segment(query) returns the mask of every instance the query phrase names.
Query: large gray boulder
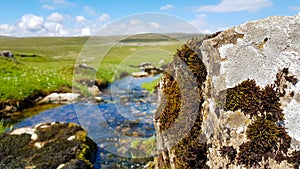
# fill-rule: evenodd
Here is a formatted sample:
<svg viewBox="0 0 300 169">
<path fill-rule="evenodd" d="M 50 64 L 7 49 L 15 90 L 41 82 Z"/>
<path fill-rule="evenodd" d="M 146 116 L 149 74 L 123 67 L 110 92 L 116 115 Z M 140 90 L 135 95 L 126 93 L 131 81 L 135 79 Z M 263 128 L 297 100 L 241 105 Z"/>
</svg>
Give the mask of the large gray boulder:
<svg viewBox="0 0 300 169">
<path fill-rule="evenodd" d="M 155 126 L 157 131 L 158 159 L 158 168 L 226 168 L 245 168 L 249 167 L 256 168 L 298 168 L 300 163 L 300 82 L 298 83 L 300 76 L 300 15 L 285 17 L 272 17 L 243 24 L 202 39 L 195 39 L 189 42 L 186 47 L 179 49 L 170 68 L 160 82 L 159 95 L 159 107 L 155 117 Z M 196 59 L 189 59 L 195 57 L 193 51 L 196 51 L 202 62 Z M 178 121 L 183 121 L 185 125 L 179 123 Z"/>
</svg>

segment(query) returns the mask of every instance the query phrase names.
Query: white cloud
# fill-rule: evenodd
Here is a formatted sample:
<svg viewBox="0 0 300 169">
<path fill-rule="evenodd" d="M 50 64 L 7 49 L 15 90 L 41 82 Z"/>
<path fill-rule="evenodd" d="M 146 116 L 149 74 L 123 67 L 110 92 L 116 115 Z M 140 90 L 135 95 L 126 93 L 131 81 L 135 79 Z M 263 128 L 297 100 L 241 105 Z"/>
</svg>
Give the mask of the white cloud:
<svg viewBox="0 0 300 169">
<path fill-rule="evenodd" d="M 82 37 L 83 36 L 87 36 L 91 35 L 91 32 L 89 27 L 86 27 L 82 29 L 81 32 Z"/>
<path fill-rule="evenodd" d="M 74 4 L 70 2 L 69 2 L 66 0 L 40 0 L 40 2 L 42 5 L 41 7 L 44 9 L 50 10 L 54 10 L 58 8 L 60 8 L 74 6 Z"/>
<path fill-rule="evenodd" d="M 18 26 L 23 29 L 28 30 L 39 30 L 43 28 L 44 20 L 42 17 L 36 16 L 32 14 L 25 14 L 27 15 L 23 15 L 21 19 L 18 23 Z"/>
<path fill-rule="evenodd" d="M 130 20 L 130 25 L 134 26 L 143 24 L 143 21 L 135 19 L 131 19 L 133 20 Z"/>
<path fill-rule="evenodd" d="M 69 2 L 66 0 L 53 0 L 53 3 L 56 4 L 62 5 L 73 6 L 74 4 Z"/>
<path fill-rule="evenodd" d="M 64 16 L 56 12 L 54 13 L 53 13 L 45 19 L 47 20 L 47 21 L 60 23 L 61 22 L 63 21 L 64 17 Z"/>
<path fill-rule="evenodd" d="M 96 11 L 89 6 L 84 6 L 83 9 L 86 14 L 91 15 L 95 15 L 98 13 Z"/>
<path fill-rule="evenodd" d="M 47 4 L 43 5 L 42 6 L 43 9 L 51 10 L 55 10 L 55 7 L 51 5 L 45 5 Z"/>
<path fill-rule="evenodd" d="M 12 25 L 6 24 L 2 24 L 1 26 L 0 24 L 0 29 L 1 35 L 4 35 L 9 36 L 11 33 L 16 31 L 16 27 Z"/>
<path fill-rule="evenodd" d="M 195 16 L 195 18 L 190 21 L 191 24 L 197 28 L 199 32 L 206 34 L 211 34 L 221 30 L 227 29 L 226 28 L 218 26 L 214 24 L 210 23 L 207 22 L 206 19 L 207 16 L 204 14 L 199 14 Z"/>
<path fill-rule="evenodd" d="M 84 16 L 77 16 L 75 17 L 76 21 L 76 22 L 81 23 L 81 22 L 85 22 L 86 20 Z"/>
<path fill-rule="evenodd" d="M 46 30 L 46 32 L 45 33 L 52 36 L 59 36 L 66 35 L 67 33 L 64 29 L 63 25 L 59 24 L 60 23 L 46 22 L 44 25 L 44 26 Z"/>
<path fill-rule="evenodd" d="M 245 0 L 221 0 L 221 2 L 220 3 L 216 5 L 212 5 L 202 6 L 197 9 L 197 11 L 202 12 L 227 12 L 240 11 L 244 11 L 255 12 L 263 8 L 264 8 L 268 7 L 272 5 L 272 2 L 269 0 L 253 0 L 249 1 Z"/>
<path fill-rule="evenodd" d="M 206 15 L 204 14 L 200 14 L 195 16 L 197 17 L 189 22 L 195 26 L 195 27 L 200 28 L 206 26 L 207 24 L 205 20 L 206 19 Z"/>
<path fill-rule="evenodd" d="M 166 4 L 168 5 L 162 6 L 161 5 L 160 10 L 164 11 L 173 9 L 174 7 L 174 6 L 170 4 Z"/>
<path fill-rule="evenodd" d="M 100 15 L 98 19 L 100 22 L 109 21 L 111 19 L 110 15 L 109 15 L 105 13 L 101 15 Z"/>
<path fill-rule="evenodd" d="M 156 29 L 160 28 L 160 25 L 159 24 L 155 22 L 151 22 L 150 25 L 150 27 Z"/>
</svg>

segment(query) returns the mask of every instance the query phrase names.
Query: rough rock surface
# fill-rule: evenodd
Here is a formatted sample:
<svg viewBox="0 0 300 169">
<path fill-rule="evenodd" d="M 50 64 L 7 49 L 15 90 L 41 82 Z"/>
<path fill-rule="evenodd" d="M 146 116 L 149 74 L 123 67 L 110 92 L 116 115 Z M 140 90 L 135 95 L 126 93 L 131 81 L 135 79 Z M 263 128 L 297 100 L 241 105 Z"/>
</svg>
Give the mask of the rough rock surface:
<svg viewBox="0 0 300 169">
<path fill-rule="evenodd" d="M 204 77 L 201 63 L 190 62 L 188 58 L 194 57 L 192 52 L 185 48 L 179 49 L 176 54 L 172 63 L 160 82 L 159 93 L 159 101 L 160 105 L 155 117 L 155 126 L 157 131 L 158 161 L 159 168 L 191 168 L 195 166 L 203 168 L 298 168 L 300 163 L 300 82 L 298 83 L 300 76 L 300 15 L 287 17 L 272 17 L 261 20 L 249 22 L 202 39 L 195 39 L 187 44 L 202 60 L 207 73 Z M 194 86 L 186 91 L 197 94 L 185 101 L 186 86 Z M 189 131 L 183 130 L 181 125 L 175 122 L 183 120 L 190 127 Z M 177 129 L 178 140 L 174 139 L 170 133 L 169 128 Z M 181 136 L 182 130 L 187 135 Z M 188 81 L 196 81 L 195 85 Z M 201 105 L 197 107 L 195 100 Z M 183 116 L 189 116 L 189 121 Z M 200 66 L 197 71 L 195 66 Z M 185 115 L 180 116 L 180 111 Z M 184 53 L 184 57 L 179 56 Z M 188 68 L 183 69 L 184 65 Z M 168 143 L 172 140 L 172 144 Z"/>
<path fill-rule="evenodd" d="M 75 93 L 51 93 L 51 94 L 47 96 L 38 102 L 39 104 L 48 103 L 70 103 L 75 101 L 79 98 L 81 94 Z"/>
<path fill-rule="evenodd" d="M 6 169 L 17 168 L 31 168 L 42 169 L 46 168 L 53 169 L 60 168 L 58 169 L 79 168 L 84 169 L 93 168 L 93 162 L 95 154 L 97 150 L 96 144 L 91 139 L 87 137 L 87 133 L 78 125 L 69 123 L 50 123 L 48 124 L 40 124 L 32 128 L 27 127 L 16 129 L 9 133 L 4 133 L 0 134 L 0 168 Z"/>
</svg>

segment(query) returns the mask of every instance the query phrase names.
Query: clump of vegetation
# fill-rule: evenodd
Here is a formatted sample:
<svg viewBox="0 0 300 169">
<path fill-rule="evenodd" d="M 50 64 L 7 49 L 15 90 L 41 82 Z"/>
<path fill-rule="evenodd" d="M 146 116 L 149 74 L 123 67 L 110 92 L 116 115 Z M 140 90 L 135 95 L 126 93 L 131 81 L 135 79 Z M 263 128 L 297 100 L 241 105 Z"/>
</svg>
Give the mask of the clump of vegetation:
<svg viewBox="0 0 300 169">
<path fill-rule="evenodd" d="M 251 140 L 245 143 L 240 146 L 240 150 L 238 160 L 239 164 L 243 164 L 247 166 L 258 166 L 258 163 L 262 161 L 263 157 L 266 159 L 267 158 L 274 154 L 274 159 L 279 162 L 285 160 L 287 156 L 287 150 L 290 146 L 291 138 L 287 134 L 284 128 L 278 125 L 274 121 L 268 120 L 262 117 L 258 117 L 253 123 L 248 126 L 247 132 L 247 138 Z"/>
<path fill-rule="evenodd" d="M 163 87 L 162 88 L 165 97 L 157 111 L 161 113 L 156 115 L 156 120 L 159 120 L 160 128 L 163 132 L 171 127 L 176 128 L 172 131 L 177 133 L 169 133 L 168 139 L 172 139 L 172 137 L 178 137 L 178 135 L 184 135 L 174 146 L 172 149 L 178 157 L 174 159 L 175 168 L 202 168 L 206 167 L 207 155 L 208 146 L 204 143 L 200 142 L 200 136 L 202 129 L 202 122 L 203 120 L 201 110 L 201 106 L 203 102 L 202 91 L 202 85 L 206 79 L 207 72 L 205 66 L 201 60 L 201 58 L 187 43 L 177 50 L 177 51 L 172 62 L 162 78 Z M 158 160 L 161 168 L 170 168 L 169 164 L 159 154 Z M 176 120 L 187 122 L 193 121 L 194 122 L 190 129 L 186 123 L 180 123 L 175 126 L 173 125 Z M 184 131 L 189 131 L 186 133 L 181 133 Z M 184 114 L 179 117 L 180 113 Z M 182 67 L 177 69 L 174 67 Z M 201 44 L 201 41 L 196 42 Z"/>
<path fill-rule="evenodd" d="M 275 84 L 271 84 L 262 89 L 258 86 L 256 84 L 254 80 L 246 80 L 232 88 L 226 90 L 226 99 L 224 109 L 234 111 L 240 110 L 246 115 L 250 115 L 253 121 L 248 127 L 246 132 L 248 141 L 240 145 L 237 157 L 238 164 L 244 165 L 248 167 L 255 166 L 259 166 L 259 164 L 263 159 L 272 158 L 278 162 L 289 159 L 293 159 L 287 153 L 291 143 L 291 138 L 287 133 L 284 127 L 279 125 L 284 119 L 283 109 L 281 109 L 280 98 L 286 94 L 283 86 L 287 84 L 283 84 L 281 78 L 286 78 L 289 69 L 285 68 L 277 73 Z M 229 153 L 231 150 L 222 148 L 221 151 L 225 154 Z M 296 80 L 290 80 L 286 79 L 287 82 L 293 83 Z M 289 75 L 290 78 L 297 79 L 293 76 Z"/>
<path fill-rule="evenodd" d="M 235 150 L 233 146 L 230 146 L 226 147 L 228 146 L 223 146 L 220 151 L 222 157 L 226 158 L 227 157 L 229 159 L 230 163 L 233 163 L 237 155 L 237 153 L 236 148 Z"/>
<path fill-rule="evenodd" d="M 6 128 L 6 125 L 5 127 L 4 122 L 2 118 L 0 121 L 0 134 L 4 132 L 5 132 Z"/>
<path fill-rule="evenodd" d="M 38 139 L 35 141 L 31 140 L 31 135 L 27 134 L 15 135 L 11 135 L 7 133 L 0 134 L 0 146 L 1 150 L 0 157 L 0 168 L 7 168 L 11 167 L 16 168 L 24 168 L 30 166 L 34 166 L 37 168 L 57 168 L 61 164 L 68 163 L 73 163 L 73 160 L 80 161 L 85 163 L 86 168 L 92 168 L 93 166 L 90 160 L 96 151 L 96 146 L 94 142 L 85 135 L 84 137 L 78 137 L 72 140 L 67 140 L 71 136 L 75 135 L 79 132 L 84 132 L 82 128 L 76 125 L 60 124 L 56 124 L 52 125 L 48 124 L 47 128 L 38 127 L 36 130 L 36 134 L 38 135 Z M 35 145 L 36 142 L 44 144 L 41 148 L 36 148 Z"/>
<path fill-rule="evenodd" d="M 256 84 L 254 80 L 246 80 L 234 87 L 226 90 L 226 98 L 225 105 L 224 109 L 227 111 L 229 110 L 234 111 L 239 110 L 239 109 L 246 114 L 249 114 L 252 118 L 252 116 L 256 115 L 259 110 L 260 106 L 259 107 L 260 100 L 260 96 L 261 94 L 260 89 Z"/>
<path fill-rule="evenodd" d="M 145 89 L 151 93 L 153 93 L 156 89 L 160 80 L 160 78 L 157 79 L 150 82 L 143 83 L 141 87 Z"/>
<path fill-rule="evenodd" d="M 226 89 L 226 98 L 224 108 L 227 112 L 229 110 L 233 111 L 240 110 L 246 115 L 250 115 L 250 117 L 261 116 L 265 117 L 270 120 L 277 121 L 283 121 L 283 115 L 282 111 L 284 111 L 279 107 L 281 106 L 279 97 L 274 85 L 268 85 L 263 89 L 256 85 L 256 81 L 247 79 L 249 80 L 244 81 L 236 86 L 232 88 Z"/>
</svg>

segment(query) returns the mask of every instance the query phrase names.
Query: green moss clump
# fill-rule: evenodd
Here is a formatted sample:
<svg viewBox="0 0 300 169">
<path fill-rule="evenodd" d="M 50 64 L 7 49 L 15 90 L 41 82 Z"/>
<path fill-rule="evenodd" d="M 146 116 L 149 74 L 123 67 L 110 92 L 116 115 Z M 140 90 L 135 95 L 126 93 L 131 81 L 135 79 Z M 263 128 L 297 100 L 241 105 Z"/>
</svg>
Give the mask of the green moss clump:
<svg viewBox="0 0 300 169">
<path fill-rule="evenodd" d="M 239 164 L 243 164 L 247 166 L 256 166 L 262 161 L 263 157 L 265 158 L 271 157 L 271 154 L 274 154 L 274 159 L 278 162 L 285 160 L 287 156 L 287 150 L 290 146 L 291 138 L 287 134 L 283 127 L 277 125 L 274 121 L 266 119 L 262 117 L 258 117 L 253 123 L 248 126 L 246 133 L 247 133 L 247 138 L 251 140 L 245 143 L 240 146 L 240 151 L 238 155 L 238 160 Z"/>
<path fill-rule="evenodd" d="M 11 135 L 3 133 L 1 134 L 0 135 L 0 151 L 1 149 L 0 155 L 0 159 L 2 159 L 10 155 L 17 156 L 19 151 L 22 151 L 22 149 L 26 149 L 26 146 L 30 141 L 31 136 L 27 134 L 15 135 Z"/>
<path fill-rule="evenodd" d="M 67 139 L 73 134 L 79 131 L 80 131 L 84 130 L 79 126 L 74 124 L 75 125 L 64 123 L 62 124 L 54 124 L 56 125 L 47 124 L 45 124 L 49 126 L 46 128 L 42 128 L 42 126 L 39 126 L 36 131 L 37 136 L 38 134 L 38 139 L 37 141 L 41 142 L 49 140 L 58 139 Z"/>
<path fill-rule="evenodd" d="M 275 84 L 268 85 L 263 89 L 256 85 L 256 81 L 247 79 L 249 80 L 244 81 L 236 86 L 232 88 L 226 89 L 226 98 L 224 108 L 227 112 L 229 110 L 233 111 L 240 110 L 246 115 L 250 115 L 251 119 L 253 117 L 261 116 L 265 117 L 270 120 L 274 121 L 283 121 L 284 119 L 282 111 L 278 92 L 275 88 Z"/>
<path fill-rule="evenodd" d="M 220 151 L 222 157 L 226 158 L 227 157 L 229 159 L 230 163 L 233 163 L 237 155 L 237 153 L 236 148 L 235 150 L 233 146 L 226 147 L 228 146 L 223 146 Z"/>
<path fill-rule="evenodd" d="M 286 132 L 284 127 L 280 126 L 279 123 L 284 120 L 283 110 L 281 108 L 280 97 L 285 95 L 285 91 L 279 88 L 285 84 L 281 84 L 281 78 L 289 71 L 285 68 L 277 74 L 277 78 L 273 85 L 271 84 L 262 89 L 258 86 L 256 84 L 254 80 L 246 80 L 232 88 L 226 90 L 226 99 L 224 109 L 234 111 L 240 110 L 246 115 L 250 115 L 253 121 L 248 127 L 246 132 L 248 141 L 240 145 L 237 159 L 238 163 L 248 167 L 259 166 L 259 162 L 270 157 L 279 162 L 286 160 L 288 156 L 287 152 L 291 142 L 291 138 Z"/>
<path fill-rule="evenodd" d="M 238 164 L 244 165 L 249 167 L 258 166 L 259 166 L 259 162 L 262 160 L 262 156 L 260 155 L 264 152 L 262 150 L 257 148 L 252 142 L 246 142 L 242 144 L 241 144 L 239 148 L 239 151 L 237 159 L 238 160 Z"/>
<path fill-rule="evenodd" d="M 284 115 L 282 112 L 284 111 L 281 109 L 280 98 L 278 97 L 278 93 L 275 88 L 275 85 L 268 85 L 262 90 L 261 103 L 261 108 L 260 112 L 266 112 L 262 115 L 266 116 L 267 119 L 273 121 L 273 122 L 282 121 L 284 120 Z"/>
<path fill-rule="evenodd" d="M 247 136 L 247 138 L 251 140 L 259 149 L 263 149 L 268 152 L 269 151 L 270 152 L 276 149 L 277 150 L 278 149 L 277 144 L 278 140 L 279 141 L 280 137 L 279 137 L 281 133 L 279 129 L 280 127 L 277 125 L 272 121 L 264 119 L 259 117 L 259 118 L 255 120 L 252 124 L 249 125 L 246 132 Z"/>
<path fill-rule="evenodd" d="M 59 140 L 54 141 L 46 144 L 41 148 L 40 149 L 36 149 L 34 155 L 28 161 L 29 165 L 34 165 L 38 168 L 56 168 L 61 164 L 67 163 L 68 162 L 72 159 L 76 159 L 76 150 L 79 148 L 80 144 L 79 142 L 64 140 L 59 139 Z"/>
<path fill-rule="evenodd" d="M 36 132 L 39 138 L 35 141 L 31 139 L 31 135 L 26 134 L 16 135 L 4 134 L 0 134 L 0 168 L 16 168 L 25 168 L 29 166 L 34 166 L 38 169 L 50 168 L 57 168 L 61 164 L 66 164 L 75 166 L 77 163 L 81 165 L 84 161 L 86 168 L 93 168 L 92 160 L 95 153 L 97 149 L 96 144 L 90 139 L 86 135 L 85 131 L 81 127 L 74 124 L 64 124 L 57 123 L 53 125 L 47 124 L 46 123 L 47 127 L 42 127 L 46 125 L 37 126 Z M 36 148 L 35 143 L 43 145 L 41 148 Z M 68 140 L 69 137 L 75 135 L 75 139 L 72 140 Z"/>
<path fill-rule="evenodd" d="M 188 44 L 186 44 L 176 51 L 173 62 L 170 65 L 168 70 L 162 78 L 163 84 L 162 90 L 165 97 L 162 101 L 161 105 L 157 109 L 160 114 L 156 114 L 156 120 L 160 122 L 159 127 L 163 132 L 173 126 L 173 130 L 167 132 L 175 132 L 173 133 L 168 133 L 168 139 L 172 141 L 172 137 L 178 137 L 178 135 L 185 135 L 172 147 L 171 151 L 176 153 L 176 158 L 174 159 L 174 165 L 178 168 L 202 168 L 206 167 L 207 156 L 207 150 L 208 148 L 206 144 L 199 141 L 202 128 L 203 116 L 201 112 L 201 107 L 203 102 L 202 91 L 203 93 L 202 86 L 206 79 L 207 73 L 205 66 L 201 60 L 201 56 L 196 53 Z M 158 158 L 159 168 L 171 168 L 168 160 L 162 158 L 161 153 Z M 193 122 L 193 126 L 190 126 L 185 123 L 176 123 L 176 126 L 172 125 L 177 120 L 183 122 Z M 201 44 L 202 40 L 192 43 L 191 41 L 190 44 L 194 44 L 196 49 L 196 44 Z M 179 113 L 183 114 L 179 118 Z"/>
<path fill-rule="evenodd" d="M 181 168 L 185 169 L 192 168 L 203 168 L 207 167 L 206 163 L 208 159 L 207 158 L 208 145 L 207 147 L 206 143 L 200 143 L 199 140 L 193 139 L 187 137 L 183 139 L 172 149 L 174 149 L 177 156 L 181 158 L 176 158 L 175 164 L 176 168 Z"/>
<path fill-rule="evenodd" d="M 234 111 L 239 110 L 239 109 L 246 114 L 249 114 L 252 118 L 252 116 L 256 115 L 259 110 L 260 106 L 259 106 L 261 91 L 260 93 L 260 88 L 256 86 L 256 82 L 253 80 L 249 80 L 244 81 L 233 88 L 227 89 L 226 92 L 226 98 L 225 105 L 224 109 L 227 111 L 229 110 Z"/>
</svg>

